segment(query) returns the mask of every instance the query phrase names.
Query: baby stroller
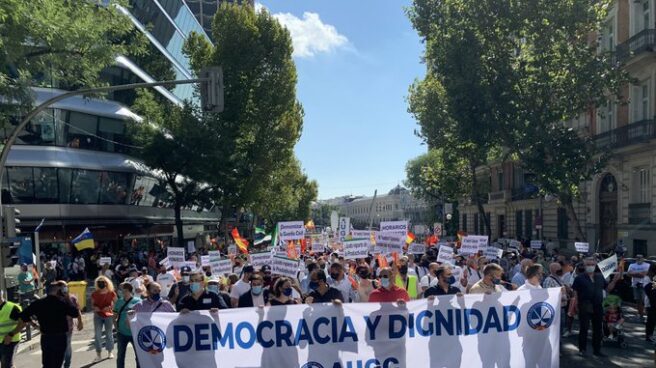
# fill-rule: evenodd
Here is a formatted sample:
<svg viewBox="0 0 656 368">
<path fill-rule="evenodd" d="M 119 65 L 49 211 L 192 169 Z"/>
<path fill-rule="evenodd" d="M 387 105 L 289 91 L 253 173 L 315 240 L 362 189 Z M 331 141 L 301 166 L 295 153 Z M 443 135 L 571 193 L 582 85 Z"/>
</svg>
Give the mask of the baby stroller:
<svg viewBox="0 0 656 368">
<path fill-rule="evenodd" d="M 624 348 L 628 346 L 625 340 L 623 329 L 624 320 L 621 306 L 622 302 L 621 298 L 617 295 L 609 294 L 604 300 L 602 305 L 604 309 L 603 327 L 604 341 L 608 343 L 616 343 L 619 347 Z"/>
</svg>

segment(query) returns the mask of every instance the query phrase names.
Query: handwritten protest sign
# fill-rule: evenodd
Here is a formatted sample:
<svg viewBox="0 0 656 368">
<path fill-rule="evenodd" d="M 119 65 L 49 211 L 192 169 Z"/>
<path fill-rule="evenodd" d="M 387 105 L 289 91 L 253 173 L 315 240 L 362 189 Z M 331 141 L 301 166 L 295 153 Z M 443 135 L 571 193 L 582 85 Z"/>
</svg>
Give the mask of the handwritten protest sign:
<svg viewBox="0 0 656 368">
<path fill-rule="evenodd" d="M 350 241 L 344 241 L 344 258 L 347 259 L 367 258 L 370 244 L 370 240 L 352 240 Z"/>
<path fill-rule="evenodd" d="M 232 273 L 232 264 L 231 260 L 227 259 L 223 259 L 225 260 L 214 260 L 210 261 L 210 265 L 212 274 L 215 276 L 223 276 Z"/>
<path fill-rule="evenodd" d="M 184 248 L 178 247 L 168 247 L 167 250 L 167 257 L 169 260 L 170 265 L 174 267 L 179 267 L 177 268 L 184 266 L 184 262 L 186 261 L 185 256 L 185 252 Z"/>
<path fill-rule="evenodd" d="M 465 236 L 467 237 L 463 238 L 459 253 L 463 255 L 467 255 L 476 254 L 479 250 L 479 239 L 475 236 Z"/>
<path fill-rule="evenodd" d="M 575 247 L 577 252 L 582 253 L 588 253 L 589 251 L 589 243 L 585 242 L 575 242 Z"/>
<path fill-rule="evenodd" d="M 300 261 L 284 257 L 274 256 L 272 259 L 272 274 L 294 278 L 297 276 L 299 264 Z"/>
<path fill-rule="evenodd" d="M 445 245 L 441 245 L 439 249 L 437 260 L 438 261 L 436 262 L 453 264 L 454 263 L 453 259 L 454 249 L 451 247 Z"/>
<path fill-rule="evenodd" d="M 271 252 L 263 252 L 259 253 L 254 253 L 250 254 L 250 260 L 251 258 L 250 264 L 254 267 L 260 267 L 266 265 L 270 265 L 272 256 Z"/>
<path fill-rule="evenodd" d="M 107 264 L 107 265 L 111 265 L 112 262 L 111 257 L 101 257 L 99 260 L 99 265 L 101 266 Z"/>
<path fill-rule="evenodd" d="M 305 227 L 303 221 L 290 221 L 288 222 L 282 222 L 278 223 L 279 237 L 281 241 L 285 242 L 289 241 L 300 240 L 305 237 Z"/>
</svg>

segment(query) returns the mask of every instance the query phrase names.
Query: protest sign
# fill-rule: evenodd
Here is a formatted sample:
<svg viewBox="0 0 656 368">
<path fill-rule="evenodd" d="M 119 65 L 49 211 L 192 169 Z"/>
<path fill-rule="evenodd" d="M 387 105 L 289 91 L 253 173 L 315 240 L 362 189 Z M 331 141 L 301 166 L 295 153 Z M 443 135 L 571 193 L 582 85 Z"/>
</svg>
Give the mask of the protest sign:
<svg viewBox="0 0 656 368">
<path fill-rule="evenodd" d="M 530 243 L 530 248 L 535 249 L 541 249 L 542 247 L 542 241 L 540 240 L 531 240 Z"/>
<path fill-rule="evenodd" d="M 232 264 L 231 260 L 227 259 L 223 260 L 214 260 L 210 261 L 210 265 L 212 274 L 214 276 L 223 276 L 232 273 Z"/>
<path fill-rule="evenodd" d="M 212 250 L 208 252 L 208 253 L 210 260 L 211 261 L 218 260 L 221 258 L 221 254 L 220 251 L 216 250 Z"/>
<path fill-rule="evenodd" d="M 294 278 L 296 278 L 298 272 L 299 262 L 298 260 L 288 258 L 284 257 L 274 256 L 272 259 L 272 274 Z"/>
<path fill-rule="evenodd" d="M 233 244 L 231 245 L 229 245 L 227 249 L 228 255 L 237 255 L 237 246 Z"/>
<path fill-rule="evenodd" d="M 107 264 L 107 265 L 111 265 L 112 262 L 111 257 L 101 257 L 99 260 L 99 265 L 101 266 Z"/>
<path fill-rule="evenodd" d="M 318 241 L 312 240 L 311 249 L 312 252 L 315 253 L 323 253 L 325 250 L 325 243 L 322 241 L 324 240 L 316 240 Z"/>
<path fill-rule="evenodd" d="M 498 366 L 515 367 L 530 367 L 558 367 L 560 359 L 560 288 L 499 292 L 490 297 L 480 295 L 438 296 L 432 301 L 420 300 L 406 302 L 403 308 L 383 303 L 350 303 L 338 308 L 331 304 L 294 305 L 220 310 L 215 314 L 205 310 L 186 314 L 172 313 L 136 313 L 129 323 L 140 366 L 144 368 L 201 367 L 304 367 L 308 368 L 405 367 L 488 367 L 490 361 L 502 362 Z"/>
<path fill-rule="evenodd" d="M 392 233 L 404 236 L 405 237 L 408 231 L 408 221 L 384 221 L 380 223 L 380 233 Z"/>
<path fill-rule="evenodd" d="M 345 238 L 346 239 L 350 232 L 350 218 L 346 217 L 340 217 L 339 220 L 338 224 L 337 237 L 340 242 L 344 242 Z"/>
<path fill-rule="evenodd" d="M 377 249 L 385 248 L 388 253 L 396 252 L 400 254 L 403 253 L 403 248 L 405 244 L 405 235 L 397 234 L 393 232 L 384 233 L 380 231 L 376 236 L 376 241 Z"/>
<path fill-rule="evenodd" d="M 185 261 L 186 261 L 185 256 L 185 252 L 184 248 L 178 247 L 168 247 L 167 250 L 167 257 L 171 266 L 174 267 L 178 268 L 183 266 Z"/>
<path fill-rule="evenodd" d="M 202 255 L 201 258 L 201 266 L 209 266 L 210 258 L 210 256 L 208 255 Z"/>
<path fill-rule="evenodd" d="M 159 265 L 161 265 L 168 269 L 171 267 L 168 256 L 159 262 Z"/>
<path fill-rule="evenodd" d="M 197 270 L 198 268 L 197 263 L 193 261 L 187 261 L 183 263 L 183 265 L 188 267 L 193 271 Z"/>
<path fill-rule="evenodd" d="M 511 240 L 509 244 L 509 247 L 511 248 L 518 249 L 518 251 L 521 247 L 521 243 L 519 241 L 515 240 Z"/>
<path fill-rule="evenodd" d="M 439 250 L 437 258 L 437 262 L 454 264 L 453 256 L 454 252 L 454 248 L 444 245 L 439 246 Z"/>
<path fill-rule="evenodd" d="M 478 241 L 478 245 L 479 243 L 478 249 L 486 249 L 489 243 L 489 237 L 485 235 L 486 236 L 480 235 L 472 235 L 468 237 L 479 240 Z"/>
<path fill-rule="evenodd" d="M 485 256 L 488 260 L 501 258 L 502 254 L 503 254 L 503 250 L 495 247 L 490 246 L 486 248 L 485 252 Z"/>
<path fill-rule="evenodd" d="M 459 254 L 466 255 L 476 254 L 479 250 L 479 240 L 477 236 L 467 236 L 462 239 L 462 241 L 461 246 L 459 252 Z"/>
<path fill-rule="evenodd" d="M 351 237 L 353 240 L 364 239 L 371 239 L 371 235 L 373 234 L 375 238 L 376 231 L 362 230 L 351 230 Z"/>
<path fill-rule="evenodd" d="M 598 266 L 604 278 L 607 278 L 617 269 L 618 265 L 618 261 L 617 256 L 616 254 L 602 261 L 598 262 Z"/>
<path fill-rule="evenodd" d="M 408 251 L 407 253 L 417 254 L 421 254 L 425 253 L 426 249 L 426 245 L 422 244 L 413 243 L 408 246 Z"/>
<path fill-rule="evenodd" d="M 263 252 L 259 253 L 251 253 L 250 256 L 250 260 L 251 258 L 250 264 L 254 267 L 260 267 L 266 265 L 270 265 L 272 256 L 271 252 Z"/>
<path fill-rule="evenodd" d="M 343 244 L 344 248 L 344 258 L 347 259 L 367 258 L 370 244 L 370 240 L 352 240 L 350 241 L 345 241 Z"/>
<path fill-rule="evenodd" d="M 195 252 L 196 250 L 195 245 L 195 241 L 192 240 L 187 242 L 187 249 L 190 254 Z"/>
<path fill-rule="evenodd" d="M 575 247 L 577 252 L 582 253 L 588 253 L 589 251 L 589 243 L 585 242 L 575 242 Z"/>
<path fill-rule="evenodd" d="M 282 222 L 278 223 L 279 239 L 284 242 L 298 240 L 302 240 L 305 236 L 305 229 L 303 221 L 292 221 L 288 222 Z"/>
</svg>

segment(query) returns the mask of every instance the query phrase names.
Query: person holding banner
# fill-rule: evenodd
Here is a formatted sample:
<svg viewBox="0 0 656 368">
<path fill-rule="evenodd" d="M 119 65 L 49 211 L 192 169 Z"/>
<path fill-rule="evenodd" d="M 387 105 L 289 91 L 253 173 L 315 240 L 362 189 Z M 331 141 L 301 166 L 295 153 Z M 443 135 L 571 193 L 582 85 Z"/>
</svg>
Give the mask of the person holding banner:
<svg viewBox="0 0 656 368">
<path fill-rule="evenodd" d="M 267 305 L 269 301 L 269 290 L 264 288 L 264 282 L 262 277 L 258 274 L 253 274 L 250 279 L 250 290 L 239 297 L 238 304 L 239 308 L 255 307 L 259 307 Z"/>
<path fill-rule="evenodd" d="M 184 266 L 180 268 L 181 280 L 174 284 L 170 289 L 168 295 L 168 299 L 172 304 L 176 306 L 176 309 L 181 309 L 179 303 L 182 299 L 191 293 L 190 286 L 190 280 L 192 269 L 188 266 Z"/>
<path fill-rule="evenodd" d="M 542 288 L 541 283 L 544 276 L 543 266 L 539 262 L 528 267 L 526 271 L 526 280 L 524 284 L 520 286 L 517 290 L 525 290 L 540 289 Z"/>
<path fill-rule="evenodd" d="M 168 300 L 164 300 L 161 296 L 161 286 L 156 282 L 152 282 L 147 285 L 146 289 L 148 296 L 146 299 L 142 299 L 140 303 L 134 306 L 133 310 L 136 312 L 143 313 L 164 312 L 171 313 L 175 312 L 175 308 Z"/>
<path fill-rule="evenodd" d="M 327 277 L 324 271 L 319 269 L 314 271 L 310 276 L 309 288 L 311 291 L 305 299 L 305 304 L 322 303 L 329 303 L 340 304 L 344 302 L 344 297 L 341 292 L 337 289 L 328 285 L 327 281 Z"/>
<path fill-rule="evenodd" d="M 279 277 L 275 282 L 272 289 L 271 294 L 274 296 L 269 299 L 268 306 L 285 305 L 289 305 L 298 304 L 296 300 L 292 298 L 293 293 L 292 280 L 286 277 Z"/>
<path fill-rule="evenodd" d="M 255 273 L 253 266 L 249 265 L 242 268 L 242 276 L 232 287 L 230 292 L 232 308 L 238 307 L 239 298 L 251 289 L 250 280 L 251 276 Z M 237 258 L 235 261 L 237 262 Z"/>
<path fill-rule="evenodd" d="M 380 270 L 380 280 L 381 286 L 378 288 L 372 291 L 369 297 L 369 302 L 396 302 L 400 303 L 409 301 L 410 297 L 407 291 L 391 282 L 393 275 L 391 268 L 385 267 Z"/>
<path fill-rule="evenodd" d="M 494 293 L 503 292 L 505 289 L 501 286 L 501 282 L 503 274 L 503 270 L 499 264 L 491 263 L 486 265 L 483 271 L 483 278 L 472 286 L 469 291 L 469 294 L 490 294 Z"/>
<path fill-rule="evenodd" d="M 219 309 L 227 309 L 228 307 L 220 296 L 206 291 L 204 287 L 204 274 L 201 272 L 195 272 L 191 275 L 190 282 L 190 289 L 191 293 L 184 297 L 180 302 L 179 313 L 187 313 L 191 311 L 202 310 L 209 310 L 213 312 L 218 312 Z"/>
</svg>

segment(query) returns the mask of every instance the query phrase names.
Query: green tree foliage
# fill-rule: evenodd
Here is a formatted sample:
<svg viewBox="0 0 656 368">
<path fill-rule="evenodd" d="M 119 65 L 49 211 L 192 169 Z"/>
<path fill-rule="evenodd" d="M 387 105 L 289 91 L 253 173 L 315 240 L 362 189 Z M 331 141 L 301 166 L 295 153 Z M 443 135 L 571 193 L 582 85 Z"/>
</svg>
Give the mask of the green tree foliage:
<svg viewBox="0 0 656 368">
<path fill-rule="evenodd" d="M 256 13 L 251 7 L 222 4 L 214 19 L 213 28 L 214 46 L 198 35 L 193 35 L 186 41 L 185 48 L 197 73 L 205 65 L 219 65 L 223 67 L 225 88 L 225 110 L 212 118 L 215 146 L 214 159 L 207 162 L 213 175 L 209 180 L 217 189 L 220 201 L 224 209 L 235 207 L 250 208 L 267 199 L 262 197 L 263 193 L 270 193 L 265 189 L 270 183 L 264 178 L 271 178 L 274 172 L 288 166 L 293 157 L 293 148 L 300 137 L 302 128 L 303 110 L 296 97 L 297 74 L 292 57 L 291 37 L 288 31 L 266 11 Z"/>
<path fill-rule="evenodd" d="M 426 111 L 429 117 L 418 120 L 429 142 L 439 138 L 441 121 L 454 120 L 459 127 L 454 135 L 455 140 L 466 142 L 476 135 L 487 144 L 474 146 L 478 159 L 484 151 L 500 147 L 509 149 L 509 156 L 519 159 L 526 170 L 536 174 L 536 183 L 542 191 L 556 194 L 576 225 L 578 236 L 583 238 L 571 201 L 578 196 L 578 186 L 602 168 L 595 158 L 599 155 L 591 141 L 562 125 L 584 111 L 607 103 L 609 96 L 619 95 L 620 88 L 627 80 L 610 53 L 600 52 L 591 35 L 600 29 L 612 1 L 562 0 L 511 1 L 501 0 L 414 0 L 409 16 L 426 45 L 427 76 L 422 84 L 430 86 L 440 98 L 421 101 L 418 105 L 440 104 L 447 113 L 439 115 L 432 111 L 438 107 L 411 107 L 411 111 Z M 473 142 L 482 143 L 475 136 Z"/>
<path fill-rule="evenodd" d="M 133 124 L 131 133 L 138 148 L 132 153 L 151 168 L 160 171 L 162 175 L 162 180 L 173 198 L 176 228 L 179 235 L 178 240 L 179 246 L 184 246 L 183 225 L 181 214 L 182 209 L 194 206 L 209 207 L 213 194 L 213 187 L 203 183 L 208 176 L 207 161 L 211 159 L 211 154 L 213 150 L 212 128 L 209 122 L 190 105 L 186 104 L 182 107 L 160 105 L 150 91 L 139 91 L 137 99 L 133 108 L 139 115 L 147 117 L 144 121 Z"/>
</svg>

